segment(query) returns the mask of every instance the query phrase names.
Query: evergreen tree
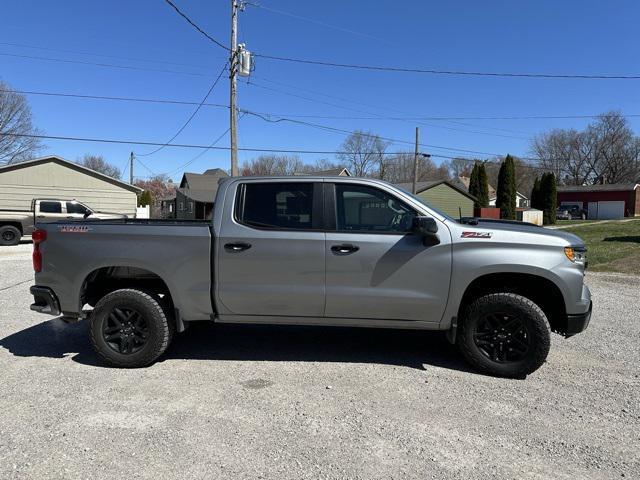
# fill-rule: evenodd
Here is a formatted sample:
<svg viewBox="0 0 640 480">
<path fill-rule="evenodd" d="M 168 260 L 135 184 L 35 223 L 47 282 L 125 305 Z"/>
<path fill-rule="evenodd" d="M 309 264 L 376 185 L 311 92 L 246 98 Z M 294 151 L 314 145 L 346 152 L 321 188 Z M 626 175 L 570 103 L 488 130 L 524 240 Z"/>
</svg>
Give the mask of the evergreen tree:
<svg viewBox="0 0 640 480">
<path fill-rule="evenodd" d="M 152 196 L 150 191 L 149 190 L 145 190 L 139 195 L 138 200 L 138 205 L 139 207 L 143 207 L 151 204 L 152 202 Z"/>
<path fill-rule="evenodd" d="M 557 194 L 556 176 L 551 172 L 543 174 L 540 189 L 540 199 L 543 212 L 543 224 L 556 224 Z"/>
<path fill-rule="evenodd" d="M 497 192 L 496 205 L 501 211 L 501 218 L 515 220 L 516 218 L 516 192 L 515 169 L 513 158 L 509 155 L 507 155 L 499 170 Z"/>
<path fill-rule="evenodd" d="M 532 190 L 531 195 L 531 208 L 542 210 L 540 203 L 541 187 L 541 182 L 540 177 L 536 176 Z"/>
<path fill-rule="evenodd" d="M 479 192 L 477 196 L 479 201 L 480 207 L 485 208 L 489 206 L 489 195 L 488 180 L 485 166 L 484 162 L 478 165 L 478 176 Z"/>
<path fill-rule="evenodd" d="M 477 199 L 474 203 L 474 208 L 479 208 L 481 205 L 478 198 L 479 194 L 479 168 L 477 163 L 475 162 L 470 176 L 468 192 Z"/>
</svg>

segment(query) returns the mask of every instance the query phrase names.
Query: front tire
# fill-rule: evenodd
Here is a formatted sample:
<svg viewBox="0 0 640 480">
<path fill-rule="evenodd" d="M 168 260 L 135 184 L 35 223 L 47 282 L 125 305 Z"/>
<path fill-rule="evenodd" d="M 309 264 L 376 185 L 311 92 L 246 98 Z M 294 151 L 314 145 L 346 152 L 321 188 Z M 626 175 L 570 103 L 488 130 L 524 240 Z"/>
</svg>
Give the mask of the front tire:
<svg viewBox="0 0 640 480">
<path fill-rule="evenodd" d="M 172 326 L 167 314 L 156 298 L 146 292 L 135 289 L 122 289 L 111 292 L 98 301 L 92 313 L 90 327 L 90 334 L 93 347 L 99 357 L 110 366 L 126 368 L 135 368 L 148 366 L 157 360 L 166 350 L 170 342 L 172 334 Z"/>
<path fill-rule="evenodd" d="M 521 378 L 536 371 L 546 360 L 550 347 L 550 327 L 547 319 L 540 307 L 526 297 L 511 293 L 494 293 L 477 298 L 466 308 L 457 339 L 457 343 L 463 355 L 472 366 L 481 372 L 498 377 Z"/>
<path fill-rule="evenodd" d="M 4 225 L 0 227 L 0 245 L 5 246 L 11 246 L 18 245 L 21 239 L 21 234 L 20 230 L 16 227 L 11 225 Z"/>
</svg>

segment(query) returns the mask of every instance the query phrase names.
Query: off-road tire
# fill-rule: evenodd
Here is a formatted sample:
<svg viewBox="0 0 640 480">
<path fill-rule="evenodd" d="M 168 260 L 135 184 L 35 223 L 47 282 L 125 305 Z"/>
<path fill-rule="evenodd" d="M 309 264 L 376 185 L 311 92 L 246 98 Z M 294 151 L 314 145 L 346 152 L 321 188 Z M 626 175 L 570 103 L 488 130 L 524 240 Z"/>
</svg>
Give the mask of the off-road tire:
<svg viewBox="0 0 640 480">
<path fill-rule="evenodd" d="M 474 368 L 483 373 L 498 377 L 521 378 L 536 371 L 546 360 L 550 347 L 550 326 L 546 316 L 539 306 L 527 298 L 513 293 L 494 293 L 477 298 L 467 306 L 460 322 L 456 341 L 461 352 L 466 359 Z M 529 350 L 521 360 L 501 363 L 489 358 L 474 341 L 477 327 L 485 316 L 502 313 L 520 318 L 526 329 L 527 337 L 529 341 Z"/>
<path fill-rule="evenodd" d="M 11 246 L 18 245 L 21 239 L 22 235 L 19 229 L 12 225 L 4 225 L 0 227 L 0 246 Z"/>
<path fill-rule="evenodd" d="M 162 307 L 159 299 L 144 291 L 135 289 L 121 289 L 109 293 L 97 302 L 90 318 L 90 335 L 92 346 L 99 357 L 106 363 L 111 366 L 123 368 L 136 368 L 148 366 L 156 361 L 167 350 L 173 335 L 173 328 L 171 314 Z M 103 335 L 103 326 L 115 308 L 132 309 L 138 312 L 144 318 L 148 332 L 146 341 L 139 351 L 131 353 L 119 353 L 109 346 Z"/>
</svg>

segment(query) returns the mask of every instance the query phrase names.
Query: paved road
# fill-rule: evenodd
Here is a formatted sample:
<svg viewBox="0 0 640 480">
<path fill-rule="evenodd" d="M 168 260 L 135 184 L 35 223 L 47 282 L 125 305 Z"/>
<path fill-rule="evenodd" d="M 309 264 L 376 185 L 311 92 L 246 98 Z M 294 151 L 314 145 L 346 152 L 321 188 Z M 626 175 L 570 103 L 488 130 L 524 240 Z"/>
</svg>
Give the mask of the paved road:
<svg viewBox="0 0 640 480">
<path fill-rule="evenodd" d="M 596 301 L 592 324 L 586 333 L 565 341 L 555 335 L 548 363 L 524 381 L 495 379 L 470 372 L 452 347 L 437 333 L 296 327 L 264 327 L 199 325 L 177 339 L 164 360 L 144 370 L 114 370 L 98 365 L 88 345 L 85 323 L 69 325 L 29 311 L 30 245 L 0 249 L 0 479 L 176 478 L 273 479 L 430 479 L 541 478 L 560 479 L 640 478 L 640 279 L 632 277 L 593 274 L 587 277 Z"/>
</svg>

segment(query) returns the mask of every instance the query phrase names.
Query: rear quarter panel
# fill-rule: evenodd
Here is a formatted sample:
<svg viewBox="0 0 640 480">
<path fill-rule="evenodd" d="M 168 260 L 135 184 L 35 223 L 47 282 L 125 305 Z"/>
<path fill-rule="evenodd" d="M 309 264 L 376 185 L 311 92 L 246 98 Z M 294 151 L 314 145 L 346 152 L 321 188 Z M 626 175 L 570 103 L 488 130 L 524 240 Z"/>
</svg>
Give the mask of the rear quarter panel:
<svg viewBox="0 0 640 480">
<path fill-rule="evenodd" d="M 167 284 L 175 305 L 185 320 L 209 319 L 212 312 L 210 292 L 210 256 L 211 240 L 210 229 L 207 224 L 197 225 L 110 224 L 106 222 L 75 222 L 66 224 L 52 224 L 38 226 L 47 230 L 47 240 L 40 245 L 43 253 L 43 271 L 36 274 L 36 284 L 51 287 L 58 296 L 63 312 L 80 312 L 80 291 L 85 280 L 91 272 L 102 267 L 119 266 L 135 267 L 147 270 L 159 276 Z"/>
</svg>

